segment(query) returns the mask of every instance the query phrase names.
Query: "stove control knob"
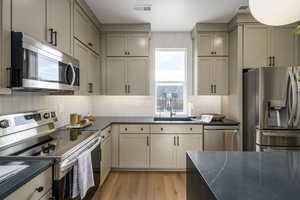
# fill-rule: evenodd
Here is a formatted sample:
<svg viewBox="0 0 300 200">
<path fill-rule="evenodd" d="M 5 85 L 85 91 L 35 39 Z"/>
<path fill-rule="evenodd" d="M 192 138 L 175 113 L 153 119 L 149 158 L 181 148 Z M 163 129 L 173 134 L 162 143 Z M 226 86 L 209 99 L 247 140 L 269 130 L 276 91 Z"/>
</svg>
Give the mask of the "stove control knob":
<svg viewBox="0 0 300 200">
<path fill-rule="evenodd" d="M 7 120 L 3 120 L 1 121 L 0 122 L 0 128 L 4 129 L 9 127 L 9 121 Z"/>
<path fill-rule="evenodd" d="M 50 118 L 50 114 L 48 113 L 46 113 L 43 115 L 44 119 L 49 119 Z"/>
</svg>

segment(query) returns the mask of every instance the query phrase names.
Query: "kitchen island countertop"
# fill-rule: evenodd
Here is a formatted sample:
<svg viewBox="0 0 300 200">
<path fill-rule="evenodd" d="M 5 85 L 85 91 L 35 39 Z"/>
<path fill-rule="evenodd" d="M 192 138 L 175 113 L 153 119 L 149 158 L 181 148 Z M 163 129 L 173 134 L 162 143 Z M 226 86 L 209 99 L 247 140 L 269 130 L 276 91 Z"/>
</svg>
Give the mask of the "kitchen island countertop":
<svg viewBox="0 0 300 200">
<path fill-rule="evenodd" d="M 300 195 L 300 153 L 294 152 L 189 152 L 187 155 L 187 166 L 188 170 L 187 179 L 187 200 L 194 200 L 198 199 L 215 200 L 267 200 L 299 199 Z"/>
</svg>

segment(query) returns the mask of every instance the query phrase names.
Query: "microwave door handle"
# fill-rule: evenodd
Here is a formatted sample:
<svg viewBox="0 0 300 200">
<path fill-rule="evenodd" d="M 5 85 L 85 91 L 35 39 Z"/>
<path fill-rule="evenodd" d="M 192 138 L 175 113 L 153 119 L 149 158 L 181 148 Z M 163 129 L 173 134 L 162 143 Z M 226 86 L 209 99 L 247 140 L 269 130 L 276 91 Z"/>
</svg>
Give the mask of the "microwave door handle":
<svg viewBox="0 0 300 200">
<path fill-rule="evenodd" d="M 71 84 L 72 87 L 75 83 L 76 78 L 76 74 L 74 66 L 73 67 L 72 63 L 69 63 L 70 68 L 71 66 L 73 76 L 71 77 L 73 78 Z"/>
</svg>

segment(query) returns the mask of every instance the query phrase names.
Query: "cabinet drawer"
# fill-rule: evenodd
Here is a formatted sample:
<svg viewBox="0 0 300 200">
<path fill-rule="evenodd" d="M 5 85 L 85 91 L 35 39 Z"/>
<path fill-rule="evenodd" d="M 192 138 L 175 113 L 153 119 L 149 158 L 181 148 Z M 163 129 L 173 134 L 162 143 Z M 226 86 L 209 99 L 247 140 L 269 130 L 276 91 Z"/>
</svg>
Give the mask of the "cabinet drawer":
<svg viewBox="0 0 300 200">
<path fill-rule="evenodd" d="M 150 128 L 149 125 L 133 125 L 130 124 L 126 125 L 120 125 L 120 131 L 121 135 L 123 133 L 148 133 L 150 132 Z"/>
<path fill-rule="evenodd" d="M 151 133 L 165 133 L 176 134 L 193 133 L 202 133 L 203 131 L 203 126 L 201 125 L 152 125 L 151 128 Z"/>
<path fill-rule="evenodd" d="M 37 176 L 27 183 L 20 188 L 5 199 L 6 200 L 15 200 L 19 199 L 26 200 L 38 200 L 42 198 L 52 187 L 52 167 L 51 167 L 45 171 Z M 44 189 L 40 192 L 39 192 L 35 189 L 42 187 Z"/>
<path fill-rule="evenodd" d="M 106 137 L 110 136 L 111 134 L 111 127 L 109 127 L 105 128 L 104 130 L 102 130 L 100 135 Z"/>
</svg>

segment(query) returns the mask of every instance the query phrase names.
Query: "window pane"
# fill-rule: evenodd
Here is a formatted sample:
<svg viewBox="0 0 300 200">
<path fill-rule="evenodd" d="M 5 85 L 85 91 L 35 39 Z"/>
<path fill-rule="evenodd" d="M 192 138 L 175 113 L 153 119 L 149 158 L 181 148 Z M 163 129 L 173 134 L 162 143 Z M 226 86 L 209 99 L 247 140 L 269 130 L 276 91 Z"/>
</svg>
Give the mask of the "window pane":
<svg viewBox="0 0 300 200">
<path fill-rule="evenodd" d="M 164 50 L 156 50 L 156 60 L 157 64 L 156 69 L 156 81 L 185 81 L 185 74 L 186 54 L 184 50 L 174 50 L 170 51 Z"/>
<path fill-rule="evenodd" d="M 156 90 L 157 88 L 157 99 L 156 97 L 157 112 L 170 112 L 170 111 L 172 107 L 173 112 L 184 112 L 184 88 L 183 84 L 158 84 Z"/>
</svg>

